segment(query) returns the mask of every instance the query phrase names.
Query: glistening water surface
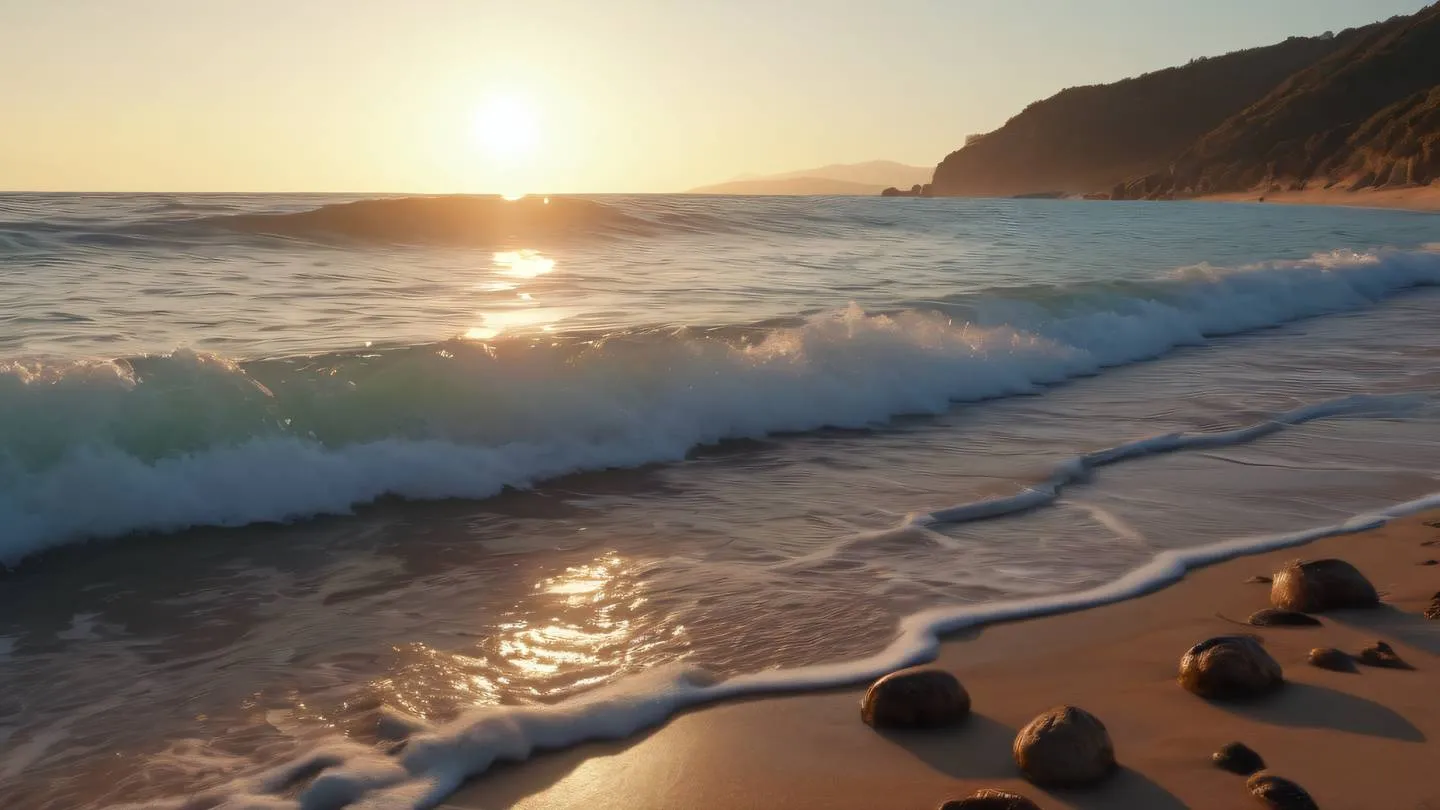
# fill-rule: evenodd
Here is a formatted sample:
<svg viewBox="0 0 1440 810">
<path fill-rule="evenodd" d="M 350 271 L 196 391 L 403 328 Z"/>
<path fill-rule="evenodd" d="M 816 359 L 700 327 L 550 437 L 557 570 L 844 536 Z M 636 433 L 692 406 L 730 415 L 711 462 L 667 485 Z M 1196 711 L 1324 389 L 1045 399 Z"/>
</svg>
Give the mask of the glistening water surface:
<svg viewBox="0 0 1440 810">
<path fill-rule="evenodd" d="M 13 569 L 0 582 L 0 677 L 12 686 L 0 703 L 0 797 L 9 807 L 101 807 L 209 792 L 214 800 L 308 802 L 333 789 L 386 808 L 420 805 L 484 759 L 434 726 L 482 707 L 574 704 L 667 662 L 703 666 L 717 677 L 857 658 L 885 648 L 902 617 L 930 607 L 1079 592 L 1141 567 L 1162 553 L 1244 535 L 1304 529 L 1435 491 L 1440 259 L 1433 215 L 1263 206 L 1026 201 L 612 197 L 523 201 L 293 197 L 13 195 L 0 197 L 0 554 Z M 1086 469 L 1034 510 L 983 522 L 948 507 L 1039 489 L 1078 455 L 1160 433 L 1227 430 L 1319 403 L 1318 416 L 1241 443 L 1213 443 Z M 327 745 L 340 764 L 289 785 L 247 776 Z M 545 739 L 562 740 L 582 718 L 557 715 Z M 642 684 L 612 710 L 637 717 Z M 352 779 L 373 749 L 372 780 Z"/>
</svg>

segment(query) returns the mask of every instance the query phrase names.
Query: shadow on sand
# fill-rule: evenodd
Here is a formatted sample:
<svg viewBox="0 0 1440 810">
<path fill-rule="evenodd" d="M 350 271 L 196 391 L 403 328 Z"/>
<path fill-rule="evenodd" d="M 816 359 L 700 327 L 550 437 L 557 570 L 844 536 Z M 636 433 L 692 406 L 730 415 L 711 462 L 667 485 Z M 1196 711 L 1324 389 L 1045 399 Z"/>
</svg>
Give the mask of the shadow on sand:
<svg viewBox="0 0 1440 810">
<path fill-rule="evenodd" d="M 1222 704 L 1214 701 L 1212 705 L 1251 719 L 1279 726 L 1325 729 L 1410 742 L 1424 742 L 1426 738 L 1422 731 L 1400 714 L 1377 702 L 1330 688 L 1311 684 L 1289 682 L 1277 693 L 1260 701 Z"/>
<path fill-rule="evenodd" d="M 1340 611 L 1326 615 L 1337 623 L 1353 628 L 1366 630 L 1398 640 L 1403 644 L 1436 655 L 1440 655 L 1440 621 L 1430 620 L 1417 612 L 1406 611 L 1389 604 L 1383 604 L 1375 609 Z"/>
<path fill-rule="evenodd" d="M 952 778 L 964 780 L 1022 778 L 1010 752 L 1017 729 L 982 715 L 972 715 L 963 726 L 953 730 L 904 732 L 896 731 L 881 732 L 885 738 L 908 751 L 934 769 Z M 1044 797 L 1049 796 L 1076 808 L 1099 810 L 1119 806 L 1145 807 L 1149 810 L 1181 810 L 1188 806 L 1164 788 L 1139 772 L 1122 765 L 1112 776 L 1099 785 L 1082 789 L 1049 789 L 1033 786 L 1021 791 L 1045 804 Z"/>
</svg>

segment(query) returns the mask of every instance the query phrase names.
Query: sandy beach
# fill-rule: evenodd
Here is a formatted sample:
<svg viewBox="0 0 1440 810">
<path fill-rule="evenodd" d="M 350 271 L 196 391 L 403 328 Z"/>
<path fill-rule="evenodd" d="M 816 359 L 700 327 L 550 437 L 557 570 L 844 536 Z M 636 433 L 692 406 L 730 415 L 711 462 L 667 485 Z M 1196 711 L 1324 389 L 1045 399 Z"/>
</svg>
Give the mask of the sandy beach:
<svg viewBox="0 0 1440 810">
<path fill-rule="evenodd" d="M 1289 205 L 1316 205 L 1395 209 L 1432 212 L 1440 210 L 1440 185 L 1433 184 L 1422 186 L 1353 191 L 1338 188 L 1267 192 L 1253 191 L 1206 195 L 1195 199 L 1200 201 L 1221 202 L 1259 202 Z"/>
<path fill-rule="evenodd" d="M 542 755 L 520 766 L 503 766 L 469 785 L 443 806 L 454 810 L 568 808 L 930 808 L 988 786 L 1023 793 L 1045 808 L 1247 808 L 1259 806 L 1244 788 L 1244 778 L 1214 768 L 1209 755 L 1227 741 L 1241 741 L 1262 754 L 1272 772 L 1299 782 L 1328 810 L 1440 807 L 1440 781 L 1435 778 L 1440 732 L 1440 622 L 1426 620 L 1421 613 L 1440 587 L 1440 566 L 1423 563 L 1440 556 L 1440 531 L 1434 513 L 1405 518 L 1368 532 L 1325 539 L 1306 546 L 1237 559 L 1197 571 L 1171 587 L 1136 600 L 1071 614 L 989 627 L 947 640 L 936 664 L 957 674 L 973 698 L 974 714 L 960 727 L 938 732 L 876 732 L 859 721 L 860 688 L 739 702 L 690 711 L 643 737 Z M 1045 790 L 1022 781 L 1009 753 L 1016 730 L 1046 708 L 1067 703 L 1085 708 L 1106 723 L 1122 769 L 1098 788 L 1065 791 Z M 1239 628 L 1233 623 L 1268 605 L 1269 585 L 1245 582 L 1296 558 L 1340 557 L 1353 563 L 1378 587 L 1384 603 L 1380 609 L 1326 613 L 1321 628 Z M 1285 669 L 1286 687 L 1269 698 L 1238 704 L 1209 703 L 1182 690 L 1175 681 L 1178 660 L 1188 647 L 1206 637 L 1253 631 Z M 1327 645 L 1354 652 L 1378 639 L 1389 642 L 1414 671 L 1361 668 L 1356 674 L 1324 671 L 1305 664 L 1309 649 Z"/>
</svg>

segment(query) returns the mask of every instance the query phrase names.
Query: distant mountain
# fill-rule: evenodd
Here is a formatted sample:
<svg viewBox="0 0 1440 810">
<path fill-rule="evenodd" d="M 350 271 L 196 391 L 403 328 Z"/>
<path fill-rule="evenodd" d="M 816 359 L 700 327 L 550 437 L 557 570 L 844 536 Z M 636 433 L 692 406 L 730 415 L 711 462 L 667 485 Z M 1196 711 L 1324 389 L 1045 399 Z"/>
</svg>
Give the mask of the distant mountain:
<svg viewBox="0 0 1440 810">
<path fill-rule="evenodd" d="M 1173 165 L 1127 184 L 1122 197 L 1169 197 L 1217 192 L 1341 186 L 1351 189 L 1428 184 L 1440 178 L 1440 7 L 1438 3 L 1412 15 L 1361 28 L 1343 38 L 1343 47 L 1287 78 L 1259 101 L 1225 120 L 1176 157 Z"/>
<path fill-rule="evenodd" d="M 1187 64 L 1108 84 L 1070 88 L 1031 104 L 996 131 L 968 139 L 965 146 L 946 157 L 934 171 L 935 195 L 1013 195 L 1052 192 L 1080 193 L 1111 189 L 1119 182 L 1168 169 L 1169 163 L 1208 132 L 1256 102 L 1293 74 L 1348 47 L 1364 35 L 1354 30 L 1338 36 L 1292 38 L 1278 44 L 1193 60 Z"/>
<path fill-rule="evenodd" d="M 907 189 L 916 184 L 929 184 L 933 170 L 926 167 L 911 166 L 890 161 L 874 161 L 857 164 L 837 164 L 811 169 L 758 177 L 750 176 L 726 182 L 691 189 L 689 193 L 702 194 L 768 195 L 875 195 L 887 187 L 893 186 Z"/>
<path fill-rule="evenodd" d="M 816 195 L 871 196 L 879 194 L 885 186 L 850 182 L 820 177 L 785 177 L 735 181 L 700 187 L 689 191 L 694 194 L 737 195 Z"/>
</svg>

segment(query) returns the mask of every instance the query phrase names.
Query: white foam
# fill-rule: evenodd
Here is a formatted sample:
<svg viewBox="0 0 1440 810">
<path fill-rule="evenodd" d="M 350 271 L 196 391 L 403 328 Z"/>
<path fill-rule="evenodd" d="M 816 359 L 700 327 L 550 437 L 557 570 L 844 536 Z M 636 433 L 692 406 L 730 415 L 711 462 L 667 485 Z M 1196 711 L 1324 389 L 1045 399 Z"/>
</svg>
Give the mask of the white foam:
<svg viewBox="0 0 1440 810">
<path fill-rule="evenodd" d="M 939 523 L 964 523 L 1028 510 L 1054 503 L 1067 485 L 1085 479 L 1096 468 L 1139 457 L 1193 449 L 1220 447 L 1251 442 L 1290 426 L 1325 418 L 1366 413 L 1391 415 L 1428 402 L 1428 397 L 1418 394 L 1384 396 L 1358 395 L 1311 404 L 1275 415 L 1265 421 L 1227 431 L 1203 431 L 1162 434 L 1098 450 L 1059 463 L 1046 480 L 1010 496 L 981 500 L 910 517 L 910 522 L 916 525 Z"/>
<path fill-rule="evenodd" d="M 1166 433 L 1115 445 L 1063 460 L 1052 469 L 1048 477 L 1011 495 L 988 498 L 951 506 L 924 513 L 912 513 L 896 528 L 851 535 L 807 554 L 774 565 L 779 570 L 807 567 L 830 558 L 853 546 L 866 544 L 899 532 L 942 524 L 963 524 L 1024 512 L 1054 504 L 1069 485 L 1087 480 L 1097 468 L 1142 457 L 1189 450 L 1238 445 L 1254 441 L 1286 428 L 1317 420 L 1351 415 L 1398 416 L 1412 410 L 1428 407 L 1434 400 L 1426 394 L 1357 395 L 1318 402 L 1276 414 L 1260 422 L 1229 430 Z M 1096 519 L 1121 535 L 1135 536 L 1132 530 L 1118 524 L 1113 516 L 1099 514 Z"/>
<path fill-rule="evenodd" d="M 932 313 L 867 314 L 858 308 L 813 317 L 802 326 L 772 330 L 756 343 L 731 343 L 698 335 L 647 333 L 591 343 L 464 343 L 315 358 L 306 364 L 238 363 L 188 352 L 123 361 L 62 364 L 0 362 L 0 562 L 11 563 L 56 544 L 141 531 L 170 531 L 198 525 L 231 526 L 339 513 L 387 494 L 417 499 L 478 498 L 572 472 L 678 460 L 696 445 L 827 427 L 871 427 L 896 415 L 945 412 L 953 403 L 1019 394 L 1226 334 L 1364 306 L 1411 287 L 1440 284 L 1440 255 L 1426 251 L 1384 251 L 1371 254 L 1337 253 L 1228 271 L 1197 267 L 1145 285 L 1056 292 L 1048 307 L 977 298 L 972 323 L 957 323 Z M 932 519 L 959 519 L 1038 505 L 1054 497 L 1040 487 L 1009 500 L 967 505 L 963 513 L 938 512 Z M 1159 437 L 1146 446 L 1115 448 L 1113 453 L 1160 453 L 1175 437 Z M 1082 462 L 1091 467 L 1109 462 L 1098 455 Z"/>
</svg>

